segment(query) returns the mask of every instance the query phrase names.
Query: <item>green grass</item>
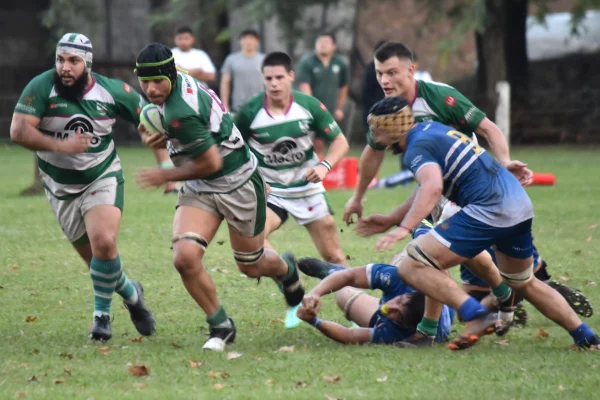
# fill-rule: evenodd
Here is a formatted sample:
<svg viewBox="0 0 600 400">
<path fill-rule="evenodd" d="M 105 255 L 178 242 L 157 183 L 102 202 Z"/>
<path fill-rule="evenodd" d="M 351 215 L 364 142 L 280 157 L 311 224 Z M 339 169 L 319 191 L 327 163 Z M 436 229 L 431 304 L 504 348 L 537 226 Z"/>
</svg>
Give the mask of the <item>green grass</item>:
<svg viewBox="0 0 600 400">
<path fill-rule="evenodd" d="M 124 399 L 131 398 L 155 399 L 220 398 L 262 399 L 287 397 L 319 399 L 332 398 L 357 399 L 412 398 L 511 399 L 552 398 L 597 399 L 600 352 L 568 352 L 572 338 L 527 305 L 531 318 L 529 327 L 511 331 L 507 346 L 495 344 L 496 338 L 486 338 L 474 349 L 461 353 L 452 353 L 442 346 L 424 350 L 404 350 L 382 346 L 341 346 L 325 338 L 308 325 L 287 331 L 277 319 L 284 317 L 284 303 L 273 282 L 244 279 L 235 268 L 225 229 L 221 229 L 205 257 L 208 269 L 222 268 L 230 273 L 212 272 L 222 302 L 238 326 L 238 341 L 229 349 L 243 354 L 240 358 L 228 361 L 227 354 L 205 353 L 200 350 L 206 336 L 197 329 L 204 324 L 204 315 L 189 297 L 171 263 L 170 239 L 175 197 L 138 190 L 132 178 L 138 168 L 152 164 L 152 154 L 141 148 L 121 148 L 120 153 L 127 176 L 125 210 L 119 237 L 119 249 L 128 275 L 144 282 L 148 302 L 157 316 L 158 334 L 139 343 L 129 341 L 138 336 L 120 302 L 114 301 L 113 339 L 105 346 L 86 341 L 94 301 L 87 270 L 65 239 L 44 197 L 20 198 L 17 193 L 31 182 L 32 155 L 23 149 L 2 145 L 0 180 L 0 305 L 0 398 L 14 398 L 24 393 L 28 398 Z M 565 277 L 570 285 L 583 290 L 597 306 L 600 302 L 600 289 L 587 283 L 599 279 L 596 272 L 599 264 L 600 222 L 600 154 L 596 148 L 517 148 L 513 155 L 529 163 L 533 170 L 557 174 L 557 184 L 552 187 L 533 187 L 528 189 L 536 208 L 535 241 L 555 278 Z M 360 239 L 340 223 L 342 244 L 353 265 L 388 260 L 393 253 L 374 253 L 375 239 Z M 281 251 L 289 249 L 297 255 L 317 255 L 305 231 L 291 221 L 272 236 L 272 242 Z M 410 187 L 370 192 L 366 204 L 367 212 L 386 212 L 407 197 Z M 329 195 L 338 223 L 350 191 L 333 191 Z M 346 323 L 330 297 L 324 301 L 323 317 Z M 128 363 L 148 366 L 151 375 L 137 378 L 128 372 Z M 397 159 L 390 156 L 384 167 L 384 173 L 396 171 Z M 227 372 L 230 378 L 212 379 L 208 371 Z M 536 338 L 538 327 L 550 332 L 547 339 Z M 600 318 L 596 315 L 587 322 L 600 330 Z M 341 376 L 338 383 L 327 383 L 323 376 Z M 294 345 L 295 352 L 277 352 L 280 347 Z M 203 365 L 191 369 L 189 360 L 203 361 Z M 104 346 L 110 347 L 105 356 L 98 349 Z M 218 382 L 225 385 L 221 391 L 213 388 Z M 37 317 L 34 322 L 24 322 L 28 316 Z M 52 383 L 57 378 L 65 379 L 63 384 Z M 307 386 L 296 388 L 297 382 L 305 382 Z M 317 281 L 306 279 L 311 288 Z M 34 375 L 38 381 L 27 382 Z"/>
</svg>

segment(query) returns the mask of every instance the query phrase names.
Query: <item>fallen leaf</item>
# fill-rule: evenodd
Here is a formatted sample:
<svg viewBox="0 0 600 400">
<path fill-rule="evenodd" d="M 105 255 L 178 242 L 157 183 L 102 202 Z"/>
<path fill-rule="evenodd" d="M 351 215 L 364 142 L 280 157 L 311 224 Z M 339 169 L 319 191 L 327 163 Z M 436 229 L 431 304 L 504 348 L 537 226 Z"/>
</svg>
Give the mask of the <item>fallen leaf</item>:
<svg viewBox="0 0 600 400">
<path fill-rule="evenodd" d="M 226 269 L 217 268 L 216 271 L 224 274 L 228 274 L 232 272 L 231 271 Z"/>
<path fill-rule="evenodd" d="M 62 358 L 73 359 L 74 357 L 74 355 L 70 353 L 66 353 L 62 352 L 63 353 L 59 353 L 59 356 Z"/>
<path fill-rule="evenodd" d="M 18 271 L 20 268 L 18 264 L 13 264 L 8 267 L 8 269 L 11 271 Z"/>
<path fill-rule="evenodd" d="M 59 305 L 63 305 L 63 303 L 61 299 L 59 302 Z"/>
<path fill-rule="evenodd" d="M 135 343 L 139 343 L 143 341 L 143 336 L 141 336 L 137 338 L 129 339 L 130 342 Z"/>
<path fill-rule="evenodd" d="M 588 243 L 592 241 L 592 236 L 588 236 L 585 240 L 587 243 L 588 241 Z"/>
<path fill-rule="evenodd" d="M 340 381 L 341 377 L 339 376 L 324 376 L 324 380 L 327 382 L 332 383 L 336 383 Z"/>
<path fill-rule="evenodd" d="M 254 360 L 259 362 L 262 361 L 262 357 L 260 357 L 254 356 L 253 359 Z"/>
<path fill-rule="evenodd" d="M 217 244 L 221 246 L 225 243 L 225 240 L 220 240 L 216 242 L 218 243 Z"/>
<path fill-rule="evenodd" d="M 61 384 L 65 383 L 65 380 L 62 378 L 58 378 L 54 380 L 53 383 L 54 384 Z"/>
<path fill-rule="evenodd" d="M 570 280 L 571 279 L 565 276 L 559 276 L 558 279 L 564 282 L 566 282 Z"/>
<path fill-rule="evenodd" d="M 588 229 L 592 230 L 597 228 L 600 225 L 598 224 L 591 224 L 593 225 L 589 225 L 588 228 Z"/>
<path fill-rule="evenodd" d="M 541 328 L 539 328 L 537 333 L 537 337 L 542 338 L 547 338 L 549 335 L 549 333 L 545 330 Z"/>
<path fill-rule="evenodd" d="M 293 345 L 291 346 L 284 346 L 280 347 L 278 351 L 281 352 L 294 352 L 294 347 Z"/>
<path fill-rule="evenodd" d="M 189 360 L 190 367 L 193 368 L 197 368 L 205 364 L 203 363 L 205 362 L 201 361 Z"/>
<path fill-rule="evenodd" d="M 233 360 L 238 358 L 242 356 L 242 354 L 241 353 L 233 352 L 229 352 L 227 355 L 227 359 L 229 360 Z"/>
<path fill-rule="evenodd" d="M 495 343 L 502 346 L 507 346 L 509 345 L 509 341 L 505 339 L 500 341 L 496 341 L 493 343 Z"/>
<path fill-rule="evenodd" d="M 575 250 L 574 253 L 575 255 L 579 255 L 583 252 L 580 250 Z"/>
<path fill-rule="evenodd" d="M 26 317 L 25 322 L 29 323 L 30 322 L 34 322 L 38 319 L 37 318 L 36 316 L 27 316 L 27 319 Z"/>
<path fill-rule="evenodd" d="M 101 347 L 98 349 L 101 354 L 106 356 L 107 355 L 109 354 L 110 348 L 108 347 Z"/>
<path fill-rule="evenodd" d="M 353 257 L 349 255 L 346 255 L 346 260 L 348 260 L 348 261 L 353 259 Z"/>
<path fill-rule="evenodd" d="M 594 369 L 598 367 L 596 366 L 598 365 L 594 364 L 590 367 Z"/>
<path fill-rule="evenodd" d="M 64 371 L 67 375 L 72 376 L 72 372 L 69 370 L 65 368 Z"/>
<path fill-rule="evenodd" d="M 216 390 L 222 390 L 225 386 L 225 385 L 221 383 L 216 383 L 218 384 L 214 384 L 213 387 Z"/>
<path fill-rule="evenodd" d="M 25 398 L 27 397 L 26 393 L 21 391 L 22 392 L 17 392 L 16 394 L 16 398 Z"/>
<path fill-rule="evenodd" d="M 149 368 L 148 368 L 144 365 L 139 366 L 135 365 L 131 367 L 130 366 L 129 370 L 132 374 L 139 377 L 140 376 L 148 376 L 150 372 Z"/>
<path fill-rule="evenodd" d="M 36 349 L 35 349 L 31 352 L 34 354 L 39 354 L 40 352 L 40 350 Z"/>
<path fill-rule="evenodd" d="M 267 385 L 271 385 L 275 384 L 275 381 L 271 379 L 267 379 L 269 380 L 265 381 L 266 386 Z"/>
<path fill-rule="evenodd" d="M 387 375 L 384 376 L 376 379 L 376 381 L 381 383 L 387 381 Z"/>
<path fill-rule="evenodd" d="M 283 324 L 284 322 L 281 318 L 277 318 L 272 320 L 271 321 L 272 324 L 276 324 L 280 323 Z"/>
<path fill-rule="evenodd" d="M 565 389 L 566 388 L 562 385 L 558 385 L 558 390 L 560 391 L 564 391 Z"/>
<path fill-rule="evenodd" d="M 4 287 L 2 286 L 0 286 L 0 289 L 4 289 Z"/>
<path fill-rule="evenodd" d="M 208 374 L 208 377 L 214 379 L 227 379 L 232 376 L 227 372 L 226 371 L 220 372 L 216 372 L 211 370 Z"/>
<path fill-rule="evenodd" d="M 181 347 L 181 346 L 175 343 L 172 343 L 171 346 L 176 349 L 182 348 Z"/>
<path fill-rule="evenodd" d="M 297 389 L 306 387 L 308 384 L 308 383 L 303 381 L 299 381 L 295 384 L 294 388 Z"/>
<path fill-rule="evenodd" d="M 28 382 L 33 382 L 38 381 L 38 378 L 35 375 L 31 376 L 28 380 Z"/>
<path fill-rule="evenodd" d="M 588 280 L 586 283 L 587 285 L 592 286 L 596 286 L 597 284 L 596 282 Z"/>
</svg>

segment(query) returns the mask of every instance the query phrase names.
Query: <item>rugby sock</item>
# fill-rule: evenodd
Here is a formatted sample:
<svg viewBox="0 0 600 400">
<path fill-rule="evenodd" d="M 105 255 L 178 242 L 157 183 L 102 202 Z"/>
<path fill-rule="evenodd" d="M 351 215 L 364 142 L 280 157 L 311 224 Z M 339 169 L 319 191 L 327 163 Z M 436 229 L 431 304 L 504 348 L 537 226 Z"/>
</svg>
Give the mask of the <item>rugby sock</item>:
<svg viewBox="0 0 600 400">
<path fill-rule="evenodd" d="M 287 260 L 283 259 L 287 266 L 288 266 L 288 270 L 286 274 L 278 280 L 284 285 L 288 283 L 287 282 L 295 276 L 296 268 L 296 266 L 292 263 L 288 263 Z"/>
<path fill-rule="evenodd" d="M 121 274 L 118 280 L 116 285 L 115 290 L 128 304 L 135 305 L 138 301 L 138 295 L 137 291 L 126 275 L 122 268 L 119 257 L 118 255 L 116 260 L 119 260 Z"/>
<path fill-rule="evenodd" d="M 423 318 L 417 327 L 417 331 L 418 331 L 430 337 L 435 337 L 437 333 L 438 327 L 438 321 L 431 320 L 426 318 Z"/>
<path fill-rule="evenodd" d="M 490 311 L 486 307 L 481 305 L 478 301 L 471 297 L 470 297 L 460 306 L 458 311 L 464 321 L 470 321 Z"/>
<path fill-rule="evenodd" d="M 90 271 L 94 292 L 94 316 L 99 316 L 104 314 L 109 315 L 113 295 L 116 285 L 121 273 L 121 263 L 119 257 L 111 260 L 102 260 L 92 257 L 90 267 Z"/>
<path fill-rule="evenodd" d="M 501 283 L 501 284 L 494 288 L 492 288 L 492 292 L 497 299 L 501 303 L 507 300 L 512 294 L 512 289 L 504 282 Z"/>
<path fill-rule="evenodd" d="M 576 344 L 584 346 L 592 343 L 595 336 L 595 333 L 591 330 L 587 324 L 582 322 L 580 326 L 574 330 L 568 333 L 573 337 Z"/>
<path fill-rule="evenodd" d="M 206 321 L 210 326 L 222 328 L 227 328 L 231 326 L 231 322 L 228 317 L 223 307 L 219 306 L 218 310 L 212 315 L 206 317 Z"/>
</svg>

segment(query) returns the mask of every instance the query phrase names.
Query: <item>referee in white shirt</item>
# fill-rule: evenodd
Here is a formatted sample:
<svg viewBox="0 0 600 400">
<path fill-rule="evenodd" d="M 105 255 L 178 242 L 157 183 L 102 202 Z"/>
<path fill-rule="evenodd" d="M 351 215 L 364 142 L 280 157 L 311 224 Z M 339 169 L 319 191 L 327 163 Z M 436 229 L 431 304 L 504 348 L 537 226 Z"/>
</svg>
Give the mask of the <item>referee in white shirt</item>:
<svg viewBox="0 0 600 400">
<path fill-rule="evenodd" d="M 176 30 L 174 40 L 176 47 L 172 51 L 177 67 L 187 71 L 193 77 L 206 84 L 210 82 L 214 82 L 216 77 L 216 70 L 213 63 L 207 53 L 201 49 L 193 48 L 195 42 L 195 38 L 191 28 L 187 26 L 183 26 Z"/>
</svg>

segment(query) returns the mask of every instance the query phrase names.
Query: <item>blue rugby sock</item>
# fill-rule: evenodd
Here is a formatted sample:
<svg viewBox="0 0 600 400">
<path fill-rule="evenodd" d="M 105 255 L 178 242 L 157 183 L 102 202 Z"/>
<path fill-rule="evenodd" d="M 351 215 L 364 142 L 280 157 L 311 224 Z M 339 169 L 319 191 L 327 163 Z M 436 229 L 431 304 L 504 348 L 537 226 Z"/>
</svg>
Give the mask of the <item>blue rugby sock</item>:
<svg viewBox="0 0 600 400">
<path fill-rule="evenodd" d="M 490 311 L 484 306 L 480 304 L 477 300 L 472 297 L 470 297 L 460 306 L 458 311 L 464 321 L 470 321 Z"/>
<path fill-rule="evenodd" d="M 582 322 L 580 326 L 574 330 L 568 333 L 573 337 L 576 344 L 584 346 L 589 344 L 595 336 L 595 334 L 587 324 Z"/>
</svg>

